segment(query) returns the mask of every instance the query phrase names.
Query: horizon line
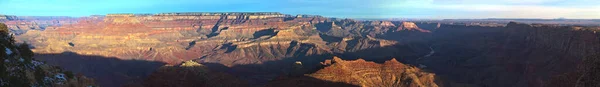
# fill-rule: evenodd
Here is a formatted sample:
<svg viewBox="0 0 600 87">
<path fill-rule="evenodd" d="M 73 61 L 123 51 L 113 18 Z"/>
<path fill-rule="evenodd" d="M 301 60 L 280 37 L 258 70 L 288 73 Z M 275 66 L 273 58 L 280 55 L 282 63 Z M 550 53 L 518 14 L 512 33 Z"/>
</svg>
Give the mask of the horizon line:
<svg viewBox="0 0 600 87">
<path fill-rule="evenodd" d="M 354 17 L 332 17 L 319 15 L 311 14 L 294 14 L 297 15 L 310 15 L 321 16 L 327 18 L 351 19 L 366 20 L 600 20 L 600 18 L 587 19 L 583 19 L 573 18 L 573 19 L 561 17 L 555 18 L 504 18 L 499 17 L 481 18 L 412 18 L 408 17 L 406 18 L 398 17 L 380 18 L 374 17 L 370 18 L 360 17 L 352 18 Z M 136 15 L 141 14 L 148 14 L 157 15 L 163 13 L 276 13 L 284 15 L 288 15 L 293 16 L 293 14 L 288 14 L 280 12 L 260 11 L 256 12 L 248 11 L 228 12 L 223 12 L 215 11 L 213 12 L 167 12 L 147 13 L 114 13 L 98 14 L 94 14 L 83 16 L 76 16 L 56 15 L 16 15 L 4 14 L 0 14 L 0 16 L 7 16 L 28 17 L 66 17 L 77 18 L 81 17 L 102 16 L 106 16 L 112 14 L 132 14 Z"/>
</svg>

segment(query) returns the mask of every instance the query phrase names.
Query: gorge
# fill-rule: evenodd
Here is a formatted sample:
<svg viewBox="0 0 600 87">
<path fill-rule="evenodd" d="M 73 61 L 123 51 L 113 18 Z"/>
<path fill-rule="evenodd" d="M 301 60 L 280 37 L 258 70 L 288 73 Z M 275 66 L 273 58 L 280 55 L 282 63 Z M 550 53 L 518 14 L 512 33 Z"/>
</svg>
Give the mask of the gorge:
<svg viewBox="0 0 600 87">
<path fill-rule="evenodd" d="M 35 54 L 33 58 L 94 79 L 98 85 L 111 87 L 118 86 L 144 87 L 149 86 L 202 86 L 206 87 L 223 86 L 231 87 L 248 86 L 265 86 L 270 87 L 293 86 L 303 87 L 308 86 L 352 86 L 375 87 L 516 87 L 589 87 L 600 86 L 599 60 L 598 56 L 600 45 L 599 26 L 540 24 L 535 23 L 505 22 L 458 21 L 450 23 L 446 21 L 406 21 L 384 20 L 362 20 L 331 18 L 315 15 L 289 15 L 276 12 L 190 12 L 186 13 L 129 14 L 112 14 L 83 17 L 46 17 L 24 16 L 6 16 L 0 22 L 5 24 L 18 43 L 27 43 Z"/>
</svg>

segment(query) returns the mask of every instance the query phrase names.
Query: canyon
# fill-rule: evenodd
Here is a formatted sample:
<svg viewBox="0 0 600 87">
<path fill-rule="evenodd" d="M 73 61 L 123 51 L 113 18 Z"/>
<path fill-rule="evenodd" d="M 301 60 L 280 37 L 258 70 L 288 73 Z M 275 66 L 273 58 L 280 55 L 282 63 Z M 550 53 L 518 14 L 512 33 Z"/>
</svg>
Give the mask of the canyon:
<svg viewBox="0 0 600 87">
<path fill-rule="evenodd" d="M 247 86 L 265 86 L 269 87 L 292 86 L 348 86 L 381 87 L 503 87 L 511 86 L 542 87 L 599 86 L 597 53 L 600 46 L 600 36 L 596 33 L 600 27 L 584 25 L 528 24 L 518 22 L 440 21 L 409 21 L 365 20 L 331 18 L 315 15 L 290 15 L 273 12 L 191 12 L 187 13 L 129 14 L 113 14 L 76 17 L 10 16 L 0 15 L 0 23 L 6 24 L 8 29 L 15 37 L 16 42 L 30 44 L 35 59 L 93 78 L 98 85 L 111 87 L 116 86 L 201 86 L 205 87 L 224 86 L 232 87 Z"/>
</svg>

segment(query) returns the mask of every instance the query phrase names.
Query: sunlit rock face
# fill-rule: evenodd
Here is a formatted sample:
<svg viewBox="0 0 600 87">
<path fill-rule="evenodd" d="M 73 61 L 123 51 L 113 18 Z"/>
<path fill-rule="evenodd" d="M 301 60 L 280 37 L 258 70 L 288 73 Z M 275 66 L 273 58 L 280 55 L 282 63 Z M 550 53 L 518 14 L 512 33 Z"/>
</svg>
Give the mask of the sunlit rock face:
<svg viewBox="0 0 600 87">
<path fill-rule="evenodd" d="M 216 63 L 231 68 L 232 74 L 242 75 L 243 79 L 250 80 L 260 77 L 255 83 L 262 84 L 282 73 L 286 73 L 292 66 L 278 66 L 278 64 L 288 64 L 298 61 L 306 62 L 307 67 L 315 68 L 320 61 L 327 59 L 334 54 L 341 54 L 347 52 L 355 52 L 366 49 L 393 46 L 399 42 L 377 38 L 377 36 L 396 30 L 398 24 L 388 21 L 376 21 L 368 22 L 345 19 L 332 19 L 319 16 L 303 15 L 294 17 L 278 13 L 170 13 L 148 14 L 113 14 L 74 18 L 68 19 L 76 22 L 62 22 L 44 29 L 29 30 L 25 33 L 16 36 L 17 41 L 30 43 L 34 47 L 33 51 L 38 54 L 59 54 L 67 52 L 72 52 L 79 55 L 99 56 L 124 60 L 138 60 L 164 62 L 173 65 L 183 61 L 192 60 L 202 63 Z M 241 68 L 235 67 L 253 64 L 260 65 Z M 385 56 L 392 55 L 390 50 Z M 5 22 L 14 22 L 14 20 L 9 20 Z M 43 55 L 38 58 L 47 58 Z"/>
<path fill-rule="evenodd" d="M 58 26 L 65 25 L 73 24 L 78 22 L 77 18 L 62 16 L 18 16 L 4 15 L 0 15 L 0 22 L 6 24 L 11 33 L 18 35 L 23 34 L 31 30 L 36 30 L 55 29 L 57 25 Z"/>
<path fill-rule="evenodd" d="M 438 85 L 434 82 L 435 78 L 435 74 L 423 71 L 419 68 L 401 63 L 394 59 L 385 62 L 380 64 L 374 62 L 366 61 L 361 59 L 355 60 L 343 60 L 335 56 L 332 60 L 327 60 L 320 63 L 327 67 L 325 67 L 313 73 L 305 75 L 316 79 L 305 79 L 308 77 L 293 77 L 283 78 L 272 82 L 267 85 L 270 86 L 277 86 L 290 85 L 294 87 L 298 85 L 319 86 L 335 85 L 334 83 L 343 83 L 350 84 L 355 86 L 368 87 L 438 87 Z M 314 80 L 323 80 L 331 83 L 313 84 L 309 84 L 316 81 Z"/>
<path fill-rule="evenodd" d="M 114 14 L 74 18 L 51 17 L 47 20 L 58 21 L 44 24 L 35 19 L 25 17 L 18 20 L 20 16 L 2 18 L 1 22 L 7 23 L 11 30 L 25 28 L 27 32 L 15 33 L 17 41 L 31 43 L 34 53 L 43 54 L 52 54 L 69 53 L 88 56 L 114 58 L 124 60 L 163 62 L 169 65 L 179 65 L 184 61 L 191 60 L 211 70 L 233 75 L 253 86 L 260 86 L 278 81 L 276 77 L 301 74 L 310 74 L 294 81 L 305 81 L 317 84 L 333 82 L 337 85 L 370 86 L 428 86 L 473 87 L 489 86 L 493 87 L 522 86 L 537 87 L 583 85 L 593 87 L 596 79 L 588 77 L 598 76 L 594 72 L 597 61 L 596 57 L 599 40 L 596 33 L 600 28 L 596 27 L 569 26 L 511 23 L 499 26 L 492 26 L 476 23 L 463 24 L 459 23 L 415 22 L 401 21 L 366 21 L 347 19 L 326 18 L 312 15 L 289 15 L 267 12 L 257 13 L 170 13 L 148 14 Z M 109 74 L 122 79 L 112 81 L 119 85 L 133 80 L 124 78 L 145 78 L 149 72 L 133 73 L 137 75 L 123 74 L 129 70 L 114 66 L 105 70 L 114 68 L 121 71 Z M 156 70 L 168 77 L 157 77 L 158 78 L 168 78 L 179 75 L 178 72 L 166 72 L 170 70 L 186 70 L 180 66 L 173 66 L 176 68 Z M 339 56 L 344 60 L 355 60 L 338 63 L 323 63 L 329 66 L 323 68 L 320 62 L 333 58 L 333 56 Z M 47 55 L 39 55 L 38 59 L 48 59 L 48 63 L 69 65 L 64 61 L 56 60 Z M 70 67 L 100 78 L 93 70 L 79 67 Z M 380 73 L 351 74 L 356 69 L 367 70 Z M 352 78 L 330 78 L 338 75 L 355 77 Z M 387 61 L 395 57 L 398 62 Z M 405 74 L 390 73 L 386 71 L 401 72 Z M 92 62 L 85 67 L 95 67 Z M 390 76 L 400 76 L 399 78 L 386 78 Z M 106 65 L 120 65 L 112 62 Z M 346 69 L 341 66 L 357 68 Z M 24 26 L 33 26 L 33 30 Z M 151 68 L 146 71 L 156 71 Z"/>
<path fill-rule="evenodd" d="M 288 64 L 298 61 L 306 62 L 306 65 L 314 69 L 320 61 L 324 60 L 333 54 L 338 54 L 365 49 L 390 46 L 398 42 L 373 38 L 366 38 L 367 34 L 381 34 L 373 32 L 383 32 L 397 27 L 390 21 L 378 21 L 371 23 L 349 20 L 339 20 L 326 18 L 319 16 L 304 15 L 293 17 L 278 13 L 161 13 L 159 14 L 114 14 L 64 19 L 55 19 L 59 21 L 74 21 L 72 22 L 60 22 L 54 25 L 49 25 L 43 29 L 33 29 L 16 36 L 17 41 L 30 43 L 33 47 L 33 51 L 38 54 L 53 54 L 60 55 L 72 52 L 78 55 L 98 56 L 123 60 L 138 60 L 164 62 L 171 65 L 180 63 L 183 61 L 192 60 L 202 63 L 212 63 L 221 64 L 226 67 L 232 67 L 226 70 L 235 75 L 239 75 L 245 80 L 250 80 L 252 84 L 263 84 L 282 73 L 286 73 L 292 66 L 282 66 L 278 64 Z M 125 79 L 113 80 L 102 78 L 100 84 L 108 86 L 123 85 Z M 320 31 L 322 25 L 328 23 L 332 24 L 329 30 L 345 28 L 341 30 L 356 33 L 336 33 L 339 31 Z M 48 55 L 42 55 L 37 58 L 45 59 L 54 64 L 61 64 L 65 62 Z M 7 20 L 2 22 L 34 21 L 33 19 L 24 19 L 22 20 Z M 110 76 L 114 74 L 97 75 L 93 73 L 84 73 L 93 76 Z M 137 78 L 143 74 L 117 77 Z M 84 69 L 80 69 L 72 68 L 81 72 L 89 72 Z M 352 29 L 369 28 L 356 32 Z M 343 41 L 342 38 L 355 38 Z M 9 26 L 17 26 L 17 24 L 9 24 Z M 254 64 L 260 66 L 245 66 Z M 339 25 L 334 23 L 340 23 L 345 25 Z M 334 35 L 344 36 L 339 37 Z"/>
<path fill-rule="evenodd" d="M 411 22 L 402 22 L 400 27 L 398 27 L 397 31 L 408 30 L 408 31 L 412 31 L 415 30 L 413 31 L 426 32 L 431 32 L 431 31 L 419 28 L 415 23 Z"/>
<path fill-rule="evenodd" d="M 204 14 L 196 15 L 192 14 L 186 15 L 182 14 L 174 15 L 167 14 L 145 15 L 123 14 L 111 14 L 104 16 L 98 16 L 79 18 L 79 23 L 59 26 L 55 28 L 42 31 L 40 30 L 32 30 L 32 32 L 20 36 L 19 41 L 30 42 L 37 48 L 33 50 L 37 53 L 59 53 L 69 51 L 87 55 L 98 55 L 128 59 L 139 59 L 175 63 L 200 57 L 202 52 L 194 52 L 197 51 L 208 51 L 213 48 L 202 48 L 184 49 L 190 47 L 188 43 L 200 40 L 205 39 L 207 34 L 219 34 L 219 39 L 208 40 L 199 42 L 200 46 L 210 46 L 215 47 L 230 40 L 249 38 L 253 38 L 252 34 L 256 31 L 273 27 L 273 25 L 265 25 L 265 23 L 277 23 L 279 20 L 271 18 L 276 17 L 282 17 L 282 14 L 268 13 L 242 13 L 230 14 L 224 13 L 222 14 Z M 192 17 L 200 17 L 198 18 L 209 17 L 202 19 L 196 19 Z M 210 29 L 216 28 L 215 32 Z M 216 18 L 209 18 L 212 16 L 216 16 Z M 224 20 L 220 20 L 222 16 Z"/>
<path fill-rule="evenodd" d="M 345 61 L 338 57 L 334 57 L 332 62 L 334 63 L 323 69 L 309 75 L 310 76 L 321 79 L 334 82 L 342 82 L 349 83 L 357 85 L 364 87 L 438 87 L 434 81 L 434 74 L 425 72 L 416 67 L 403 64 L 394 59 L 387 61 L 382 64 L 378 64 L 373 62 L 368 62 L 364 60 L 360 59 L 352 61 Z"/>
<path fill-rule="evenodd" d="M 41 30 L 32 30 L 27 33 L 18 36 L 18 41 L 29 42 L 35 46 L 34 52 L 39 53 L 52 53 L 73 52 L 86 55 L 97 55 L 127 59 L 136 59 L 154 61 L 160 61 L 170 63 L 178 63 L 186 60 L 197 59 L 204 56 L 214 56 L 220 50 L 229 51 L 225 49 L 219 47 L 226 47 L 230 45 L 236 47 L 231 51 L 247 50 L 243 48 L 258 46 L 284 45 L 287 46 L 293 42 L 300 44 L 311 44 L 322 51 L 313 54 L 331 53 L 329 51 L 332 47 L 322 40 L 319 32 L 315 30 L 317 24 L 326 23 L 329 19 L 318 16 L 312 17 L 299 17 L 291 19 L 282 14 L 264 12 L 266 13 L 163 13 L 150 15 L 146 14 L 109 14 L 105 16 L 94 16 L 78 18 L 76 23 L 66 25 L 52 26 L 56 28 Z M 395 25 L 388 21 L 378 21 L 371 23 L 375 26 L 380 26 L 383 28 L 395 27 Z M 357 34 L 347 33 L 353 36 L 359 36 L 362 34 Z M 238 55 L 246 55 L 246 51 Z M 254 61 L 267 61 L 265 60 L 251 60 Z M 225 53 L 218 53 L 219 56 Z M 247 62 L 240 64 L 247 64 Z"/>
</svg>

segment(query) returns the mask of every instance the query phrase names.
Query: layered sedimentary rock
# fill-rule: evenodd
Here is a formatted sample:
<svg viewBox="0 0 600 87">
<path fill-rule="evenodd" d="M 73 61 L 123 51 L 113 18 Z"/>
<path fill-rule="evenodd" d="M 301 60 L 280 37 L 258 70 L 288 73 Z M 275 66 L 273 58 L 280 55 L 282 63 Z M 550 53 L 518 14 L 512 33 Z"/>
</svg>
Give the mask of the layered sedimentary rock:
<svg viewBox="0 0 600 87">
<path fill-rule="evenodd" d="M 403 64 L 394 59 L 385 62 L 381 64 L 366 61 L 361 59 L 350 61 L 346 61 L 334 56 L 333 60 L 327 60 L 322 62 L 326 67 L 313 73 L 307 75 L 308 77 L 312 77 L 321 80 L 329 81 L 333 83 L 337 82 L 351 84 L 356 86 L 367 87 L 438 87 L 434 81 L 435 79 L 435 74 L 425 72 L 416 67 L 408 65 Z M 321 85 L 326 86 L 331 84 L 313 84 L 311 80 L 303 79 L 304 77 L 292 77 L 276 80 L 267 86 L 280 86 L 289 85 L 293 86 L 302 85 Z M 298 81 L 301 83 L 294 83 L 289 81 Z"/>
<path fill-rule="evenodd" d="M 11 16 L 5 15 L 7 16 L 0 15 L 0 22 L 4 23 L 8 25 L 8 29 L 14 34 L 18 35 L 26 33 L 28 31 L 33 30 L 37 30 L 54 29 L 59 26 L 72 24 L 77 23 L 77 19 L 75 18 L 67 17 L 63 17 L 43 16 Z"/>
<path fill-rule="evenodd" d="M 262 65 L 243 68 L 232 68 L 233 73 L 243 74 L 245 71 L 245 79 L 253 79 L 257 75 L 262 76 L 259 84 L 282 73 L 288 72 L 289 66 L 275 66 L 279 64 L 288 64 L 297 60 L 311 61 L 311 66 L 317 66 L 318 62 L 328 58 L 302 59 L 308 56 L 329 56 L 335 53 L 388 46 L 396 42 L 373 38 L 359 37 L 355 40 L 343 41 L 337 37 L 330 41 L 330 35 L 320 33 L 317 27 L 329 20 L 338 22 L 344 20 L 333 20 L 317 16 L 291 17 L 276 13 L 164 13 L 151 15 L 143 14 L 111 14 L 104 16 L 94 16 L 78 18 L 77 23 L 61 25 L 51 29 L 37 30 L 31 30 L 24 34 L 16 36 L 18 41 L 31 43 L 35 47 L 34 52 L 41 54 L 57 54 L 73 52 L 78 55 L 100 56 L 125 60 L 139 60 L 165 62 L 169 64 L 174 64 L 193 59 L 202 63 L 215 63 L 230 67 L 249 65 L 253 64 Z M 383 21 L 371 26 L 379 26 L 386 29 L 394 27 L 390 22 Z M 372 25 L 341 25 L 342 27 L 355 26 L 363 27 Z M 48 61 L 58 60 L 49 55 Z M 361 36 L 361 34 L 353 34 L 350 36 Z M 365 34 L 373 29 L 366 29 Z M 99 83 L 114 83 L 112 81 Z M 271 69 L 283 69 L 275 71 Z"/>
<path fill-rule="evenodd" d="M 334 82 L 342 82 L 349 83 L 357 85 L 364 87 L 438 87 L 434 81 L 434 74 L 425 72 L 413 66 L 406 65 L 401 63 L 394 59 L 387 61 L 383 64 L 379 64 L 372 62 L 368 62 L 364 60 L 346 61 L 336 57 L 334 57 L 331 65 L 310 75 L 311 76 L 317 78 L 326 80 Z"/>
<path fill-rule="evenodd" d="M 80 18 L 78 23 L 74 24 L 58 26 L 56 29 L 51 29 L 42 31 L 34 30 L 23 35 L 19 35 L 19 41 L 30 42 L 37 48 L 33 50 L 37 53 L 59 53 L 68 51 L 88 55 L 100 55 L 110 57 L 116 57 L 126 59 L 140 59 L 154 61 L 161 61 L 171 63 L 177 63 L 181 61 L 188 60 L 210 55 L 216 47 L 227 47 L 229 44 L 237 48 L 244 48 L 258 45 L 269 46 L 272 44 L 282 43 L 286 45 L 293 42 L 312 44 L 319 45 L 319 49 L 330 49 L 322 39 L 318 32 L 312 29 L 318 26 L 313 25 L 319 23 L 325 23 L 326 18 L 315 17 L 309 18 L 296 18 L 292 20 L 282 21 L 286 18 L 281 14 L 275 13 L 184 13 L 178 14 L 172 13 L 148 15 L 124 14 L 111 14 L 99 17 L 88 17 Z M 218 19 L 192 19 L 178 18 L 181 16 L 192 16 L 196 17 L 215 16 L 222 16 Z M 381 22 L 376 26 L 391 27 L 395 27 L 389 22 Z M 150 19 L 147 17 L 167 17 L 158 19 L 162 19 L 177 18 L 172 20 L 158 20 Z M 226 16 L 244 16 L 247 18 L 237 18 L 231 19 Z M 253 18 L 253 16 L 261 16 L 258 18 Z"/>
<path fill-rule="evenodd" d="M 511 23 L 504 25 L 497 23 L 452 23 L 392 21 L 364 21 L 348 19 L 339 19 L 310 15 L 299 15 L 293 16 L 267 12 L 268 13 L 170 13 L 148 14 L 114 14 L 76 18 L 74 22 L 59 22 L 55 24 L 50 23 L 45 29 L 29 29 L 26 33 L 16 35 L 18 41 L 31 43 L 36 53 L 76 56 L 89 55 L 96 57 L 116 58 L 120 61 L 145 61 L 164 62 L 170 65 L 178 65 L 183 61 L 193 60 L 200 63 L 213 71 L 231 74 L 253 86 L 258 86 L 278 81 L 276 77 L 286 75 L 310 74 L 292 81 L 298 81 L 317 84 L 332 83 L 331 86 L 370 85 L 369 81 L 386 82 L 364 77 L 366 83 L 349 79 L 328 78 L 327 75 L 337 75 L 341 73 L 330 73 L 336 70 L 355 70 L 338 68 L 344 66 L 376 71 L 389 71 L 400 70 L 406 73 L 401 75 L 389 74 L 395 76 L 407 76 L 400 79 L 409 80 L 404 86 L 432 86 L 432 80 L 436 80 L 437 85 L 454 87 L 479 86 L 505 87 L 510 86 L 531 86 L 535 87 L 558 86 L 595 86 L 596 79 L 591 77 L 596 76 L 595 69 L 598 40 L 596 32 L 600 28 L 590 27 Z M 112 73 L 106 76 L 114 76 L 120 80 L 108 80 L 99 74 L 110 72 L 95 73 L 90 69 L 69 66 L 66 60 L 59 60 L 50 55 L 41 55 L 38 59 L 44 59 L 53 64 L 62 64 L 67 67 L 101 79 L 106 86 L 116 86 L 145 77 L 147 72 L 138 72 L 126 74 L 131 67 L 117 67 L 122 64 L 106 63 L 112 68 L 103 68 L 103 70 L 117 69 L 119 73 Z M 335 55 L 347 59 L 362 59 L 376 63 L 366 62 L 361 60 L 336 63 L 320 71 L 319 64 Z M 16 17 L 20 20 L 3 20 L 11 26 L 33 25 L 20 21 L 32 21 L 32 19 Z M 175 77 L 179 75 L 167 71 L 172 69 L 162 68 L 156 72 Z M 80 64 L 88 68 L 102 63 Z M 173 70 L 187 71 L 179 66 L 173 66 Z M 393 61 L 389 62 L 390 58 L 396 58 L 401 64 Z M 435 74 L 436 79 L 429 79 L 431 73 Z M 378 74 L 374 77 L 383 77 L 387 74 Z M 152 67 L 141 71 L 154 71 Z M 90 58 L 83 58 L 84 60 L 96 61 Z M 154 76 L 158 78 L 174 78 Z M 296 69 L 302 67 L 301 71 Z M 426 69 L 429 73 L 424 73 Z"/>
<path fill-rule="evenodd" d="M 406 30 L 411 31 L 413 30 L 421 32 L 431 32 L 428 30 L 422 29 L 418 27 L 415 23 L 411 22 L 402 22 L 400 27 L 397 27 L 399 28 L 395 31 L 401 31 Z"/>
</svg>

